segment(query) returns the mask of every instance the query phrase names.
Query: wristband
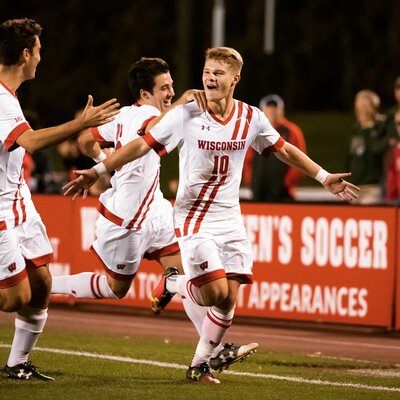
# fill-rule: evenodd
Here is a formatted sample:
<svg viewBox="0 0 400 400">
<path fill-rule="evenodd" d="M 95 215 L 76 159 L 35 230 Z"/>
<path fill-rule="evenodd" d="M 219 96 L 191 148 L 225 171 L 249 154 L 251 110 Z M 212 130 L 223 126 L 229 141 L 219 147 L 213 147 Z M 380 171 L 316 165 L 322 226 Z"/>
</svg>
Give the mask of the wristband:
<svg viewBox="0 0 400 400">
<path fill-rule="evenodd" d="M 107 172 L 107 170 L 105 164 L 103 162 L 99 162 L 101 163 L 96 164 L 93 168 L 96 172 L 99 177 L 106 174 Z"/>
<path fill-rule="evenodd" d="M 329 174 L 327 171 L 322 168 L 321 168 L 316 175 L 314 179 L 318 181 L 322 184 L 324 183 Z"/>
<path fill-rule="evenodd" d="M 96 163 L 100 163 L 101 162 L 108 157 L 106 155 L 102 150 L 98 156 L 93 158 L 93 159 Z"/>
</svg>

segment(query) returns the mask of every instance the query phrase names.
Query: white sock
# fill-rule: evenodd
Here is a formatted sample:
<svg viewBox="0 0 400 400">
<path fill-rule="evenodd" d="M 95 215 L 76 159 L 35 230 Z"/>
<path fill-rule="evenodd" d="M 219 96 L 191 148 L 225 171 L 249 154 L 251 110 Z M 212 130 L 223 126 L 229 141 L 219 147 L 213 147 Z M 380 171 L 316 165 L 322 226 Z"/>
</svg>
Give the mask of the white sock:
<svg viewBox="0 0 400 400">
<path fill-rule="evenodd" d="M 234 313 L 234 309 L 228 311 L 222 310 L 214 306 L 209 308 L 208 309 L 207 315 L 204 320 L 202 328 L 202 333 L 192 360 L 191 366 L 197 366 L 204 362 L 208 363 L 210 359 L 219 349 L 227 330 L 231 325 Z"/>
<path fill-rule="evenodd" d="M 173 275 L 167 278 L 166 286 L 167 290 L 172 293 L 176 293 L 180 294 L 182 298 L 189 298 L 192 302 L 201 306 L 204 306 L 204 301 L 200 292 L 200 288 L 196 286 L 191 282 L 186 275 Z"/>
<path fill-rule="evenodd" d="M 54 294 L 64 294 L 71 295 L 77 298 L 101 299 L 106 298 L 118 298 L 111 289 L 107 281 L 107 276 L 90 272 L 86 272 L 74 275 L 64 275 L 66 276 L 53 277 L 51 293 Z"/>
<path fill-rule="evenodd" d="M 26 305 L 16 314 L 15 323 L 15 331 L 10 353 L 7 364 L 10 368 L 18 364 L 27 362 L 30 353 L 36 344 L 40 334 L 42 332 L 47 319 L 47 309 L 39 309 Z"/>
<path fill-rule="evenodd" d="M 204 319 L 206 316 L 208 307 L 198 305 L 198 304 L 194 303 L 190 300 L 192 299 L 186 297 L 182 297 L 182 302 L 186 313 L 198 332 L 199 336 L 201 336 L 202 327 Z"/>
</svg>

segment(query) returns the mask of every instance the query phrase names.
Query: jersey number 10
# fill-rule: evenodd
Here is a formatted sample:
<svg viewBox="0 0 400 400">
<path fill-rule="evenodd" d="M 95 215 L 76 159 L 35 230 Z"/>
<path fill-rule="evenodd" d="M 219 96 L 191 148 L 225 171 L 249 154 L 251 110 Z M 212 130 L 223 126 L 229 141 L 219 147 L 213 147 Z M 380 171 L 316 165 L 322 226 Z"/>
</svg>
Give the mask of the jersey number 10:
<svg viewBox="0 0 400 400">
<path fill-rule="evenodd" d="M 221 156 L 216 155 L 215 157 L 214 155 L 214 165 L 213 169 L 212 174 L 217 174 L 226 175 L 228 170 L 229 160 L 229 156 L 225 155 Z"/>
</svg>

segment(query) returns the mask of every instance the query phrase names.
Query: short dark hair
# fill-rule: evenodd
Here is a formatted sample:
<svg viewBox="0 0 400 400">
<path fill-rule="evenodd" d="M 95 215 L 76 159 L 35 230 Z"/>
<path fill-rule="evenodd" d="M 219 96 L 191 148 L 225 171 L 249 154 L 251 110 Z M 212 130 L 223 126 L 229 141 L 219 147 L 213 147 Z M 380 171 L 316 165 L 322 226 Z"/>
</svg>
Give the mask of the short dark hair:
<svg viewBox="0 0 400 400">
<path fill-rule="evenodd" d="M 14 19 L 8 20 L 0 24 L 0 64 L 8 67 L 17 63 L 24 49 L 27 48 L 31 54 L 36 43 L 36 36 L 38 37 L 41 35 L 42 27 L 32 19 L 24 18 L 22 19 Z"/>
<path fill-rule="evenodd" d="M 155 77 L 161 74 L 169 72 L 169 67 L 167 63 L 163 60 L 159 58 L 150 58 L 142 57 L 140 60 L 131 65 L 128 72 L 128 84 L 133 96 L 134 100 L 136 101 L 140 99 L 140 90 L 145 90 L 153 94 L 154 82 Z"/>
</svg>

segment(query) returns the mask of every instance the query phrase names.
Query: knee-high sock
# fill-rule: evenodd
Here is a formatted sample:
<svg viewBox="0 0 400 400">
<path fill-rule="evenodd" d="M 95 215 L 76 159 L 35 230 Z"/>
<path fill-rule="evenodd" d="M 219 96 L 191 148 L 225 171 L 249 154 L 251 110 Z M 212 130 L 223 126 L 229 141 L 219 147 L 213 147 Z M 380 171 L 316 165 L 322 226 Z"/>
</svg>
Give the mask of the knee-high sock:
<svg viewBox="0 0 400 400">
<path fill-rule="evenodd" d="M 182 298 L 183 307 L 184 307 L 186 313 L 198 332 L 199 336 L 201 336 L 202 328 L 203 323 L 206 316 L 208 307 L 202 306 L 195 303 L 189 298 L 181 296 Z"/>
<path fill-rule="evenodd" d="M 188 298 L 194 303 L 202 306 L 204 305 L 204 301 L 200 291 L 200 288 L 196 286 L 189 280 L 187 276 L 183 275 L 174 275 L 167 278 L 166 287 L 168 291 L 172 293 L 176 293 L 180 294 L 184 298 Z"/>
<path fill-rule="evenodd" d="M 207 315 L 204 320 L 202 328 L 202 333 L 192 360 L 191 366 L 195 366 L 204 362 L 208 363 L 211 357 L 213 356 L 216 349 L 221 343 L 226 333 L 232 322 L 234 313 L 234 309 L 228 311 L 222 310 L 214 306 L 209 308 L 208 309 Z"/>
<path fill-rule="evenodd" d="M 7 365 L 11 367 L 27 361 L 30 353 L 36 344 L 40 334 L 42 332 L 47 319 L 47 309 L 39 309 L 26 305 L 16 314 L 15 323 L 15 331 L 10 353 L 7 363 Z"/>
<path fill-rule="evenodd" d="M 101 299 L 106 298 L 118 298 L 111 289 L 107 281 L 107 276 L 90 272 L 86 272 L 74 275 L 64 275 L 66 276 L 53 277 L 51 293 L 54 294 L 64 294 L 71 295 L 77 298 Z"/>
</svg>

